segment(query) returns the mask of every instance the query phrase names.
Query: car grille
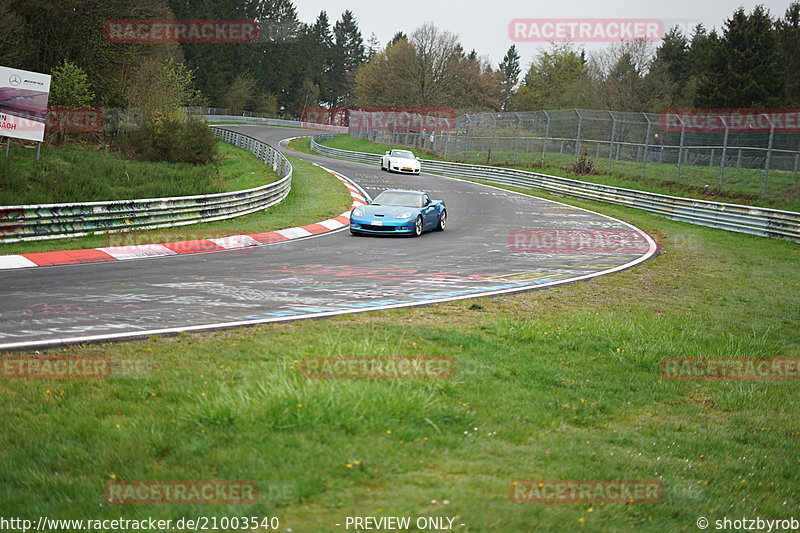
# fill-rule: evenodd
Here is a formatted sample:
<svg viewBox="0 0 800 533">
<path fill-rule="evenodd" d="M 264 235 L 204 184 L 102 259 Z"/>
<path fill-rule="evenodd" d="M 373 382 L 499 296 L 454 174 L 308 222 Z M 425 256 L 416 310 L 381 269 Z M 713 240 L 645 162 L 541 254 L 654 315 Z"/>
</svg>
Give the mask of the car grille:
<svg viewBox="0 0 800 533">
<path fill-rule="evenodd" d="M 362 228 L 366 230 L 375 231 L 395 231 L 395 227 L 393 226 L 386 226 L 366 225 L 362 225 Z"/>
</svg>

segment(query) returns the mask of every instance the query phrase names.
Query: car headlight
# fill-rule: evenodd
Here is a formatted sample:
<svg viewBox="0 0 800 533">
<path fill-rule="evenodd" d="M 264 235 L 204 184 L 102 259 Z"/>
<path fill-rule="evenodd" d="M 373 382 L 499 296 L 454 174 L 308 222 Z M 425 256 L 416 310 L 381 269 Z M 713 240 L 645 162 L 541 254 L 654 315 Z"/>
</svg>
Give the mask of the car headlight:
<svg viewBox="0 0 800 533">
<path fill-rule="evenodd" d="M 357 208 L 353 210 L 352 215 L 355 216 L 363 216 L 364 214 L 364 213 L 361 209 Z"/>
<path fill-rule="evenodd" d="M 407 219 L 412 217 L 412 212 L 405 212 L 396 216 L 397 219 Z"/>
</svg>

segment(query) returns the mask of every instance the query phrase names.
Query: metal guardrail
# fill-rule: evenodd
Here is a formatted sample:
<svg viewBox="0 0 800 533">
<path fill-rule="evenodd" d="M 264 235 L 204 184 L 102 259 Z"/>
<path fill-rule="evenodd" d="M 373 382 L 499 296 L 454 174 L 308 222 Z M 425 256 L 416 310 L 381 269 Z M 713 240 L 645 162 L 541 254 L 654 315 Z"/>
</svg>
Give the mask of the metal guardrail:
<svg viewBox="0 0 800 533">
<path fill-rule="evenodd" d="M 280 152 L 267 144 L 248 136 L 211 126 L 215 135 L 225 141 L 250 151 L 277 172 L 281 179 L 266 185 L 246 190 L 193 196 L 78 203 L 0 206 L 0 243 L 79 237 L 90 234 L 111 233 L 179 226 L 233 218 L 262 210 L 281 202 L 291 190 L 292 166 Z"/>
<path fill-rule="evenodd" d="M 316 123 L 304 121 L 298 121 L 263 117 L 258 117 L 227 115 L 204 115 L 199 118 L 210 124 L 222 124 L 231 123 L 251 125 L 291 127 L 324 131 L 334 131 L 344 133 L 348 132 L 348 127 Z"/>
<path fill-rule="evenodd" d="M 478 180 L 516 187 L 541 189 L 557 195 L 564 195 L 630 207 L 675 220 L 732 231 L 774 238 L 788 238 L 800 243 L 800 213 L 744 205 L 723 203 L 671 196 L 586 182 L 527 171 L 497 167 L 429 160 L 422 160 L 422 167 L 425 172 L 452 177 Z M 380 155 L 360 152 L 354 152 L 332 148 L 318 143 L 334 136 L 332 133 L 314 136 L 311 142 L 311 149 L 324 156 L 380 166 Z"/>
</svg>

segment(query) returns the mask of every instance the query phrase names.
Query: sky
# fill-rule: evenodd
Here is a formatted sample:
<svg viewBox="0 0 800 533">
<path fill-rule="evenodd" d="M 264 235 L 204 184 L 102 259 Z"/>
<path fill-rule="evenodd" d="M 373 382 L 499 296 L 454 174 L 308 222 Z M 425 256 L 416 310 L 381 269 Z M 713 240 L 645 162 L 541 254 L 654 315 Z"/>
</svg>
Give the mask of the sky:
<svg viewBox="0 0 800 533">
<path fill-rule="evenodd" d="M 658 2 L 646 2 L 630 0 L 608 0 L 601 2 L 586 0 L 557 0 L 546 2 L 526 0 L 502 0 L 494 2 L 444 2 L 436 0 L 405 0 L 401 2 L 385 3 L 372 0 L 294 0 L 300 20 L 312 24 L 321 10 L 326 10 L 332 25 L 348 9 L 354 13 L 365 41 L 373 31 L 383 47 L 398 30 L 408 34 L 424 23 L 431 22 L 440 29 L 449 31 L 458 35 L 465 50 L 475 49 L 480 56 L 487 56 L 496 67 L 510 46 L 516 44 L 523 68 L 527 67 L 539 49 L 547 48 L 547 42 L 533 43 L 513 41 L 509 33 L 509 21 L 516 19 L 655 19 L 666 21 L 667 28 L 677 22 L 691 28 L 702 22 L 706 28 L 721 28 L 725 20 L 741 5 L 749 13 L 758 3 L 768 8 L 774 17 L 782 17 L 789 5 L 790 1 L 694 0 L 669 0 Z M 607 43 L 576 43 L 589 52 L 606 47 Z"/>
</svg>

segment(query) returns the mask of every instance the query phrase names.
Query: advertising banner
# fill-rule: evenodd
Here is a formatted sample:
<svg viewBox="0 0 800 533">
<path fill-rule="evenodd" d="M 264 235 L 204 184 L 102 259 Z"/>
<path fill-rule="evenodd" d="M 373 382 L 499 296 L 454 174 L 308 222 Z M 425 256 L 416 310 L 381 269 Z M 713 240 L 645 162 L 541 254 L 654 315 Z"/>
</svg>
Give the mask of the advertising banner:
<svg viewBox="0 0 800 533">
<path fill-rule="evenodd" d="M 51 79 L 50 75 L 15 69 L 0 66 L 0 136 L 16 138 L 41 142 L 44 136 L 45 127 L 47 120 L 47 108 Z"/>
</svg>

